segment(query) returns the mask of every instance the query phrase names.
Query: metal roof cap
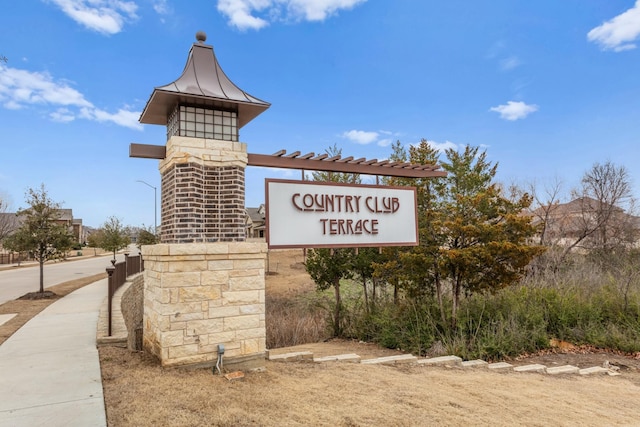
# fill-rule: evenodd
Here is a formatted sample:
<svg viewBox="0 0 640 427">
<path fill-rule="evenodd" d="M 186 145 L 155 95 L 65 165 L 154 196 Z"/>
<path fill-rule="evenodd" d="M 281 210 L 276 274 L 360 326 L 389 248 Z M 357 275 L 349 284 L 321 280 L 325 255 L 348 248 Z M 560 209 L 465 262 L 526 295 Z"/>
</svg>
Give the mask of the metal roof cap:
<svg viewBox="0 0 640 427">
<path fill-rule="evenodd" d="M 226 75 L 220 66 L 211 45 L 204 44 L 207 35 L 200 31 L 196 35 L 197 42 L 192 45 L 185 67 L 181 76 L 173 82 L 164 86 L 156 87 L 150 97 L 139 119 L 140 123 L 167 125 L 168 117 L 178 104 L 192 105 L 238 111 L 238 128 L 242 127 L 267 109 L 271 104 L 250 95 L 234 84 Z"/>
</svg>

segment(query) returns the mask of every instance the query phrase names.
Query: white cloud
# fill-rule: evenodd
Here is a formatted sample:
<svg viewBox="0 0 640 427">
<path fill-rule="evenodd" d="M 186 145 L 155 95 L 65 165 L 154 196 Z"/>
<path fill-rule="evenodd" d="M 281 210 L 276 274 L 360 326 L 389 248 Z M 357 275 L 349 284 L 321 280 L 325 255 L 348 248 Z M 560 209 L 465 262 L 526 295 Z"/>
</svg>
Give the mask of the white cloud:
<svg viewBox="0 0 640 427">
<path fill-rule="evenodd" d="M 47 0 L 59 8 L 73 20 L 91 30 L 104 34 L 115 34 L 121 31 L 125 22 L 137 19 L 136 11 L 138 7 L 136 3 L 132 1 L 116 0 Z"/>
<path fill-rule="evenodd" d="M 511 56 L 500 61 L 500 68 L 504 71 L 509 71 L 516 68 L 521 65 L 522 65 L 522 63 L 519 58 L 515 56 Z"/>
<path fill-rule="evenodd" d="M 75 120 L 75 116 L 69 109 L 65 108 L 60 108 L 55 111 L 50 113 L 49 115 L 52 120 L 58 122 L 66 123 Z"/>
<path fill-rule="evenodd" d="M 436 141 L 429 140 L 428 142 L 431 147 L 440 152 L 444 152 L 448 149 L 452 149 L 456 150 L 460 148 L 460 145 L 454 143 L 448 140 L 443 143 L 440 143 Z"/>
<path fill-rule="evenodd" d="M 401 133 L 387 131 L 385 130 L 373 131 L 352 130 L 344 132 L 340 136 L 353 142 L 358 144 L 365 145 L 373 143 L 381 147 L 386 147 L 392 144 L 397 138 L 401 136 Z M 379 139 L 382 136 L 386 137 Z"/>
<path fill-rule="evenodd" d="M 342 9 L 350 9 L 367 0 L 287 0 L 289 1 L 284 1 L 293 16 L 302 17 L 309 21 L 324 21 L 327 17 L 336 13 Z"/>
<path fill-rule="evenodd" d="M 115 113 L 109 113 L 103 110 L 95 108 L 83 108 L 80 113 L 80 117 L 100 122 L 111 122 L 120 126 L 127 127 L 133 129 L 141 129 L 142 125 L 137 121 L 141 113 L 139 112 L 131 111 L 120 109 Z"/>
<path fill-rule="evenodd" d="M 258 30 L 268 25 L 272 21 L 281 19 L 290 20 L 322 21 L 341 10 L 350 9 L 368 0 L 218 0 L 217 9 L 228 18 L 230 24 L 241 30 L 251 29 Z M 254 16 L 259 13 L 264 16 Z"/>
<path fill-rule="evenodd" d="M 155 0 L 153 3 L 153 7 L 156 13 L 163 15 L 169 14 L 172 10 L 169 5 L 168 6 L 167 0 Z"/>
<path fill-rule="evenodd" d="M 349 130 L 351 131 L 344 132 L 341 136 L 355 143 L 364 145 L 369 144 L 377 140 L 379 135 L 378 132 L 365 131 L 357 130 Z"/>
<path fill-rule="evenodd" d="M 490 111 L 497 112 L 499 113 L 501 118 L 506 120 L 513 121 L 527 117 L 530 114 L 538 110 L 539 109 L 537 105 L 529 105 L 523 102 L 519 101 L 509 101 L 505 104 L 490 108 Z"/>
<path fill-rule="evenodd" d="M 592 29 L 587 35 L 588 40 L 598 44 L 604 50 L 612 50 L 616 52 L 633 49 L 637 47 L 634 41 L 640 37 L 640 0 L 637 0 L 634 6 L 621 14 L 616 16 L 610 20 L 605 22 L 599 26 Z"/>
<path fill-rule="evenodd" d="M 120 109 L 113 114 L 97 108 L 92 103 L 85 99 L 84 95 L 72 87 L 65 81 L 55 81 L 49 73 L 43 72 L 34 72 L 8 67 L 0 67 L 0 102 L 6 109 L 20 109 L 35 105 L 55 108 L 48 115 L 52 120 L 60 122 L 69 122 L 78 117 L 100 122 L 112 122 L 118 125 L 134 129 L 141 129 L 142 127 L 138 122 L 139 112 L 131 111 L 127 109 Z"/>
</svg>

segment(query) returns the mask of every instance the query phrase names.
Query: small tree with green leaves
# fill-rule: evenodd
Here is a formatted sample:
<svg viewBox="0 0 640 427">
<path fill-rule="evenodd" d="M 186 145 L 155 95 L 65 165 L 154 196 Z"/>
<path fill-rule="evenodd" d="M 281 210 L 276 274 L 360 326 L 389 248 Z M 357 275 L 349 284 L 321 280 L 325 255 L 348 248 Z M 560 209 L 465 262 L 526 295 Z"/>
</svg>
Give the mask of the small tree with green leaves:
<svg viewBox="0 0 640 427">
<path fill-rule="evenodd" d="M 394 282 L 402 285 L 411 299 L 436 293 L 443 323 L 446 323 L 442 294 L 444 290 L 451 290 L 450 326 L 455 327 L 461 297 L 475 293 L 492 292 L 515 283 L 524 273 L 529 262 L 543 251 L 541 247 L 529 245 L 527 240 L 535 235 L 536 230 L 531 223 L 531 218 L 520 214 L 531 204 L 531 198 L 527 193 L 514 200 L 507 198 L 499 185 L 493 181 L 497 170 L 497 165 L 488 161 L 486 153 L 468 145 L 462 152 L 452 149 L 445 150 L 446 160 L 440 163 L 448 174 L 446 178 L 418 180 L 392 179 L 392 183 L 399 185 L 413 184 L 417 187 L 420 241 L 419 246 L 400 252 L 396 258 L 378 265 L 377 274 L 386 277 L 393 275 Z M 408 159 L 412 163 L 435 163 L 438 158 L 438 152 L 424 140 L 419 145 L 410 148 L 408 155 L 399 144 L 393 146 L 395 158 Z"/>
<path fill-rule="evenodd" d="M 145 245 L 153 245 L 159 243 L 159 239 L 157 235 L 153 232 L 151 227 L 145 228 L 144 226 L 139 229 L 137 237 L 137 246 L 140 250 L 140 248 Z"/>
<path fill-rule="evenodd" d="M 113 216 L 108 218 L 101 229 L 102 237 L 99 242 L 99 247 L 109 252 L 113 252 L 113 258 L 115 261 L 117 251 L 126 248 L 131 242 L 129 237 L 127 228 L 124 226 L 119 218 Z"/>
<path fill-rule="evenodd" d="M 60 222 L 60 205 L 50 199 L 43 184 L 37 191 L 30 187 L 26 196 L 27 208 L 18 210 L 17 215 L 23 218 L 23 222 L 16 232 L 6 239 L 4 246 L 8 249 L 17 252 L 27 252 L 39 263 L 40 271 L 40 281 L 39 292 L 44 294 L 44 262 L 63 256 L 73 243 L 73 237 L 67 225 Z"/>
<path fill-rule="evenodd" d="M 340 336 L 342 332 L 342 302 L 340 290 L 340 280 L 351 278 L 351 264 L 353 257 L 353 250 L 344 248 L 340 249 L 324 249 L 313 249 L 309 251 L 305 265 L 307 271 L 312 279 L 316 284 L 318 290 L 323 291 L 333 287 L 335 299 L 335 304 L 332 318 L 333 332 L 334 337 Z"/>
<path fill-rule="evenodd" d="M 340 284 L 340 279 L 351 277 L 351 263 L 353 255 L 353 250 L 349 249 L 311 249 L 305 264 L 307 271 L 316 284 L 318 290 L 324 290 L 334 287 L 335 304 L 332 322 L 335 336 L 339 336 L 342 331 L 342 306 Z M 360 174 L 333 172 L 316 171 L 312 175 L 314 181 L 357 184 L 361 183 Z M 335 144 L 325 151 L 330 157 L 341 156 L 342 151 Z"/>
<path fill-rule="evenodd" d="M 87 244 L 94 249 L 94 256 L 97 256 L 97 252 L 96 249 L 98 248 L 102 248 L 102 242 L 104 238 L 104 234 L 102 229 L 98 229 L 92 232 L 91 232 L 87 238 Z"/>
</svg>

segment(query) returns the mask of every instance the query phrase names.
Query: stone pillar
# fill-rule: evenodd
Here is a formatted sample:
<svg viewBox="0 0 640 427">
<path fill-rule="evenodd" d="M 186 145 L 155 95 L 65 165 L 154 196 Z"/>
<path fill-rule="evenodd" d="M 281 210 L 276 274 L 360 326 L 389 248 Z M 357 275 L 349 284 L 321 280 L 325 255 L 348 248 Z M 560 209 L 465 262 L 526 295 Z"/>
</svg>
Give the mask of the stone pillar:
<svg viewBox="0 0 640 427">
<path fill-rule="evenodd" d="M 245 195 L 244 170 L 247 164 L 246 144 L 238 142 L 176 136 L 172 136 L 167 142 L 165 159 L 161 161 L 159 169 L 162 177 L 162 204 L 161 243 L 201 243 L 244 241 L 246 232 L 244 203 Z"/>
<path fill-rule="evenodd" d="M 162 179 L 162 211 L 161 244 L 143 247 L 145 263 L 144 316 L 143 345 L 146 350 L 158 357 L 163 366 L 196 365 L 210 365 L 217 360 L 218 345 L 225 345 L 224 366 L 247 369 L 263 366 L 266 346 L 265 311 L 265 277 L 266 243 L 245 243 L 244 170 L 247 164 L 246 145 L 239 142 L 179 136 L 173 135 L 167 143 L 166 156 L 159 166 Z"/>
<path fill-rule="evenodd" d="M 224 367 L 230 369 L 250 369 L 264 366 L 266 345 L 265 310 L 265 265 L 267 248 L 265 243 L 223 242 L 222 243 L 162 244 L 142 247 L 145 263 L 144 316 L 144 348 L 159 358 L 163 366 L 199 365 L 212 365 L 216 362 L 218 344 L 225 346 Z"/>
</svg>

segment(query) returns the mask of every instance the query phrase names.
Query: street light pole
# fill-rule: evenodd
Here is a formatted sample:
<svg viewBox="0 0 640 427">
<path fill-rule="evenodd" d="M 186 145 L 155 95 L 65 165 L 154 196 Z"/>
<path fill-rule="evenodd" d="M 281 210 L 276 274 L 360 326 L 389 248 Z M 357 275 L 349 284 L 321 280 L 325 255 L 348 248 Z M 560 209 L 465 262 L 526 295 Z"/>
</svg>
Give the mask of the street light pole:
<svg viewBox="0 0 640 427">
<path fill-rule="evenodd" d="M 157 187 L 154 186 L 142 180 L 138 180 L 135 182 L 139 182 L 144 184 L 154 189 L 154 235 L 157 235 Z"/>
</svg>

